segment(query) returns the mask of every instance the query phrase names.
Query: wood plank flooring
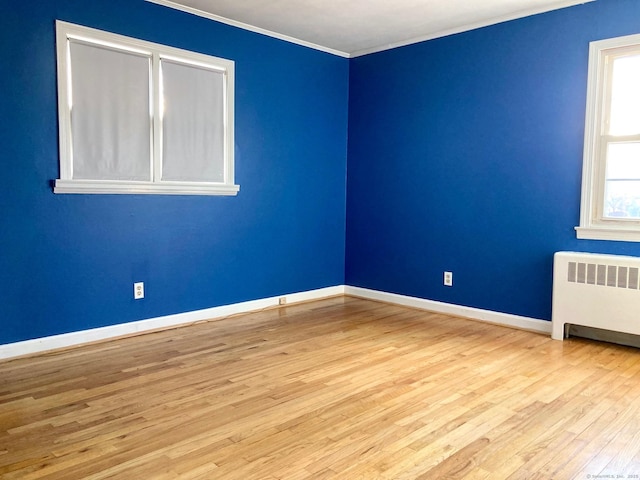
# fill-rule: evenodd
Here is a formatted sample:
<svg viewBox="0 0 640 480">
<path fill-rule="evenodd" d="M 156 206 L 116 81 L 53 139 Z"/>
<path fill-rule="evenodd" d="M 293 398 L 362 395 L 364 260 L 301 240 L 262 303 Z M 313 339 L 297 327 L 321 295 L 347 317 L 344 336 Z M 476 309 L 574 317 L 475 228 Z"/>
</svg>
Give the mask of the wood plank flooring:
<svg viewBox="0 0 640 480">
<path fill-rule="evenodd" d="M 288 306 L 222 320 L 0 363 L 0 478 L 5 479 L 318 479 L 537 479 L 640 478 L 640 350 L 580 339 L 557 342 L 543 335 L 349 297 L 340 297 L 304 304 Z"/>
</svg>

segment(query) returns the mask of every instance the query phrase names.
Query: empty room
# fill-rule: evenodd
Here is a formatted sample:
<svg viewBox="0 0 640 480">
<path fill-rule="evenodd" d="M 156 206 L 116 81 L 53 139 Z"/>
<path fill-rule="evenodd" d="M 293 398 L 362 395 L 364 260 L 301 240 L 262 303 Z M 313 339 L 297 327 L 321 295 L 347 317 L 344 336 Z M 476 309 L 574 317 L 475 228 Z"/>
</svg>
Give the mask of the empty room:
<svg viewBox="0 0 640 480">
<path fill-rule="evenodd" d="M 442 0 L 349 2 L 192 0 L 1 1 L 0 84 L 1 163 L 0 238 L 0 478 L 5 479 L 553 479 L 640 478 L 640 28 L 639 0 Z"/>
</svg>

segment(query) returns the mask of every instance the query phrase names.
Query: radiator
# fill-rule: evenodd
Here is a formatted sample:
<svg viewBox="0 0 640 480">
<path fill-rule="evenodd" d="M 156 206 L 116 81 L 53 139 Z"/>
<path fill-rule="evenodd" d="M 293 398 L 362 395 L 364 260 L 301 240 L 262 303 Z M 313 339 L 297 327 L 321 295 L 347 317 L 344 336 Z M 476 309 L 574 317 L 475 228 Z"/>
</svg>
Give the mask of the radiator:
<svg viewBox="0 0 640 480">
<path fill-rule="evenodd" d="M 569 325 L 577 325 L 631 334 L 640 335 L 640 258 L 624 256 L 568 252 L 557 252 L 554 257 L 552 320 L 552 339 L 562 340 L 566 337 Z"/>
</svg>

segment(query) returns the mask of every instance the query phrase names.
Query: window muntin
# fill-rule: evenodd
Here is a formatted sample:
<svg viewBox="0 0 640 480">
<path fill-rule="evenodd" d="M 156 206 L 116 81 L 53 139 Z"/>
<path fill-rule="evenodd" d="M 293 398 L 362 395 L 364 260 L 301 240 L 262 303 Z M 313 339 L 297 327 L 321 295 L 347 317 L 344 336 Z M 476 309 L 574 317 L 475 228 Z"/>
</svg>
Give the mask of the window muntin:
<svg viewBox="0 0 640 480">
<path fill-rule="evenodd" d="M 234 182 L 233 145 L 233 101 L 234 64 L 230 61 L 57 21 L 60 143 L 60 177 L 53 188 L 56 193 L 138 193 L 235 195 L 239 188 Z"/>
</svg>

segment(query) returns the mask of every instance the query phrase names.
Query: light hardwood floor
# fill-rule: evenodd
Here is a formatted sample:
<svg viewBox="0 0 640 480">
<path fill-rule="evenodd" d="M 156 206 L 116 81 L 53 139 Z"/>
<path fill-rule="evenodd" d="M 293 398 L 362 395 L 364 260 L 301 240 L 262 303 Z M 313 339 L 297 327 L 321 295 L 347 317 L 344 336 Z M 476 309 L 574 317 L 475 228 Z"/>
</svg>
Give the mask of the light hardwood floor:
<svg viewBox="0 0 640 480">
<path fill-rule="evenodd" d="M 349 297 L 339 297 L 42 355 L 0 363 L 0 478 L 5 479 L 287 479 L 586 479 L 606 475 L 625 479 L 640 477 L 640 349 L 576 339 L 560 342 L 538 334 Z"/>
</svg>

